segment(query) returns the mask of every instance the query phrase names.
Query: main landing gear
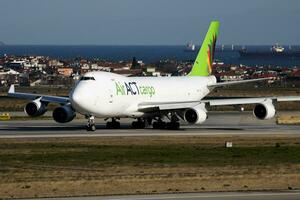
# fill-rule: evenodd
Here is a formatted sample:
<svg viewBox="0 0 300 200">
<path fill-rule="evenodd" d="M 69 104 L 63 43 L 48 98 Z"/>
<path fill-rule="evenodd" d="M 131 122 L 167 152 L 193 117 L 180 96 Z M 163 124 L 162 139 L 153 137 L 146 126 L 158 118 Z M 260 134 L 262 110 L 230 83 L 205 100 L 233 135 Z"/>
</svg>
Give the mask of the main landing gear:
<svg viewBox="0 0 300 200">
<path fill-rule="evenodd" d="M 112 121 L 106 123 L 106 128 L 109 129 L 119 129 L 120 127 L 120 122 L 116 121 L 116 118 L 112 118 Z"/>
<path fill-rule="evenodd" d="M 180 127 L 180 125 L 177 118 L 171 118 L 171 121 L 166 123 L 160 118 L 158 118 L 157 121 L 156 121 L 152 123 L 153 129 L 161 129 L 178 130 Z M 147 125 L 151 125 L 152 119 L 150 118 L 142 119 L 144 118 L 138 118 L 137 121 L 132 122 L 132 128 L 137 129 L 143 129 L 146 127 L 146 123 Z M 88 120 L 88 122 L 86 126 L 86 130 L 89 131 L 94 131 L 96 130 L 95 121 L 95 117 L 93 116 L 86 116 L 86 117 Z M 109 129 L 119 129 L 120 127 L 120 122 L 117 121 L 116 118 L 112 118 L 112 120 L 107 122 L 106 124 L 106 128 Z"/>
<path fill-rule="evenodd" d="M 170 122 L 166 123 L 166 129 L 172 130 L 176 130 L 180 129 L 180 123 L 178 122 Z"/>
<path fill-rule="evenodd" d="M 131 128 L 132 127 L 134 129 L 144 129 L 146 127 L 146 123 L 145 120 L 141 119 L 143 118 L 138 118 L 137 121 L 132 122 Z"/>
<path fill-rule="evenodd" d="M 152 127 L 153 125 L 153 129 L 165 129 L 166 125 L 166 122 L 162 121 L 160 117 L 157 121 L 153 122 Z"/>
<path fill-rule="evenodd" d="M 95 131 L 96 130 L 95 121 L 95 117 L 93 116 L 89 116 L 88 118 L 88 122 L 86 126 L 86 130 L 89 131 Z"/>
<path fill-rule="evenodd" d="M 156 122 L 153 122 L 153 129 L 162 129 L 177 130 L 180 128 L 180 124 L 179 122 L 174 120 L 174 121 L 167 122 L 167 123 L 163 121 L 159 118 Z"/>
</svg>

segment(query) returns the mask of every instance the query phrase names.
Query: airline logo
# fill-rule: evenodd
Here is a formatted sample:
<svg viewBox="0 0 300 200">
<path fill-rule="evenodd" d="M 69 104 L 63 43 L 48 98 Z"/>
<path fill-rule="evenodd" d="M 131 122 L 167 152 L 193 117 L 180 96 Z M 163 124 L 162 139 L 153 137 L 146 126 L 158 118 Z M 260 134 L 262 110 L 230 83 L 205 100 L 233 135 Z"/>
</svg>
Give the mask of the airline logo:
<svg viewBox="0 0 300 200">
<path fill-rule="evenodd" d="M 152 86 L 143 85 L 139 85 L 135 82 L 126 82 L 122 83 L 118 82 L 115 82 L 116 91 L 116 95 L 144 95 L 152 97 L 154 94 L 155 96 L 155 88 Z"/>
<path fill-rule="evenodd" d="M 216 35 L 213 36 L 213 41 L 210 41 L 212 42 L 208 45 L 207 58 L 208 68 L 208 72 L 211 73 L 212 71 L 212 67 L 214 58 L 214 54 L 216 41 Z"/>
</svg>

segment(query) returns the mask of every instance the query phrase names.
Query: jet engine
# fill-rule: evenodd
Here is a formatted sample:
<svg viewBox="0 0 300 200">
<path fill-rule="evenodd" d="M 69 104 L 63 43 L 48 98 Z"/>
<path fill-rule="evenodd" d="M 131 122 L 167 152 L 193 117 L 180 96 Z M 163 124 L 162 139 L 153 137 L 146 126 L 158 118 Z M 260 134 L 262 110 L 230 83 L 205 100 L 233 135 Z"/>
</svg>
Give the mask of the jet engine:
<svg viewBox="0 0 300 200">
<path fill-rule="evenodd" d="M 272 102 L 271 101 L 267 101 L 260 104 L 257 104 L 254 109 L 253 112 L 254 116 L 259 119 L 261 120 L 270 119 L 274 117 L 276 113 L 275 107 L 274 106 Z"/>
<path fill-rule="evenodd" d="M 200 107 L 195 107 L 193 108 L 192 108 L 185 110 L 184 115 L 184 120 L 191 124 L 200 124 L 204 122 L 207 118 L 207 114 L 206 114 L 205 110 Z"/>
<path fill-rule="evenodd" d="M 59 123 L 66 123 L 71 121 L 75 118 L 76 114 L 74 111 L 71 106 L 67 105 L 63 106 L 62 106 L 55 108 L 52 115 L 54 120 Z"/>
<path fill-rule="evenodd" d="M 28 116 L 35 117 L 43 115 L 47 110 L 47 104 L 44 103 L 39 100 L 41 99 L 37 99 L 35 100 L 30 102 L 26 104 L 25 108 L 24 106 L 24 111 Z"/>
</svg>

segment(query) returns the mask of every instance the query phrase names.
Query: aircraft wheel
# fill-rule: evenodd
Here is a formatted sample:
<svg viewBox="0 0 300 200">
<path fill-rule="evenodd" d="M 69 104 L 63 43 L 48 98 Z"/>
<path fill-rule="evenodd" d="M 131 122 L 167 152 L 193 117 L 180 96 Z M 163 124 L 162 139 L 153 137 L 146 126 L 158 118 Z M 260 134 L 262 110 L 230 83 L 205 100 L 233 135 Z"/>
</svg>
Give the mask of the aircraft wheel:
<svg viewBox="0 0 300 200">
<path fill-rule="evenodd" d="M 158 122 L 153 122 L 152 127 L 153 125 L 153 129 L 158 129 Z"/>
<path fill-rule="evenodd" d="M 153 126 L 152 124 L 153 128 L 154 129 L 164 129 L 166 127 L 166 123 L 161 121 L 156 121 L 158 122 L 153 122 Z"/>
<path fill-rule="evenodd" d="M 113 128 L 116 129 L 120 129 L 120 122 L 114 122 L 113 124 Z"/>
<path fill-rule="evenodd" d="M 108 129 L 112 129 L 112 122 L 107 122 L 106 125 L 107 130 Z"/>
<path fill-rule="evenodd" d="M 86 126 L 86 130 L 89 131 L 95 131 L 96 130 L 95 121 L 95 117 L 93 116 L 89 116 L 88 119 L 88 124 Z"/>
<path fill-rule="evenodd" d="M 152 123 L 152 118 L 147 118 L 146 120 L 148 125 L 151 125 Z"/>
<path fill-rule="evenodd" d="M 172 130 L 178 130 L 180 127 L 180 123 L 178 122 L 169 122 L 168 124 L 167 122 L 166 128 Z"/>
<path fill-rule="evenodd" d="M 132 128 L 135 129 L 141 129 L 145 128 L 145 122 L 143 121 L 136 121 L 132 122 Z"/>
<path fill-rule="evenodd" d="M 96 130 L 96 126 L 93 124 L 91 125 L 87 125 L 86 128 L 87 131 L 95 131 Z"/>
<path fill-rule="evenodd" d="M 120 122 L 114 121 L 110 122 L 107 122 L 106 124 L 106 128 L 109 129 L 119 129 L 120 127 Z"/>
<path fill-rule="evenodd" d="M 95 125 L 91 125 L 90 129 L 92 130 L 90 131 L 95 131 L 96 130 L 96 126 Z"/>
</svg>

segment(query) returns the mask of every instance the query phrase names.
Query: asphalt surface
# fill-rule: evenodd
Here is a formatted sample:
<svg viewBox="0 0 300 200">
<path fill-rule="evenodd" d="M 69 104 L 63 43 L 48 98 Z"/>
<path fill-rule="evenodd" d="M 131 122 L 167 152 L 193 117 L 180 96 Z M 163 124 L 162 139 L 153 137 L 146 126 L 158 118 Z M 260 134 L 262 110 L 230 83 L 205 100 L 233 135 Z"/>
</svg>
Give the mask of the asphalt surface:
<svg viewBox="0 0 300 200">
<path fill-rule="evenodd" d="M 277 125 L 275 119 L 269 120 L 259 120 L 252 116 L 250 112 L 241 113 L 239 112 L 228 112 L 224 113 L 218 112 L 209 113 L 209 118 L 205 123 L 198 125 L 190 125 L 183 123 L 182 124 L 180 129 L 175 131 L 173 130 L 155 130 L 151 128 L 142 129 L 131 129 L 130 126 L 132 119 L 121 119 L 121 129 L 106 129 L 104 119 L 96 119 L 97 129 L 95 132 L 87 132 L 85 129 L 86 119 L 81 119 L 75 120 L 69 123 L 63 124 L 59 124 L 51 120 L 31 120 L 15 121 L 0 121 L 0 138 L 14 138 L 37 137 L 91 137 L 114 136 L 143 136 L 166 135 L 229 135 L 252 134 L 300 134 L 300 125 Z M 299 115 L 299 112 L 295 112 L 294 115 Z"/>
<path fill-rule="evenodd" d="M 85 131 L 86 119 L 75 120 L 70 123 L 64 124 L 59 124 L 51 120 L 34 120 L 12 121 L 0 121 L 0 138 L 21 138 L 34 137 L 38 138 L 43 137 L 94 137 L 117 136 L 143 136 L 166 135 L 231 135 L 254 134 L 300 134 L 300 126 L 296 126 L 276 125 L 275 119 L 269 120 L 258 120 L 253 117 L 251 113 L 227 112 L 225 113 L 215 112 L 209 114 L 209 118 L 204 124 L 198 125 L 192 125 L 182 124 L 180 130 L 155 130 L 148 128 L 142 130 L 138 129 L 131 129 L 130 124 L 132 120 L 126 119 L 121 120 L 122 125 L 120 129 L 106 129 L 104 119 L 96 119 L 97 129 L 94 133 Z M 221 193 L 217 192 L 207 193 L 191 193 L 173 194 L 151 195 L 137 195 L 94 197 L 81 197 L 59 198 L 37 198 L 34 200 L 47 200 L 51 199 L 58 200 L 145 200 L 175 200 L 179 199 L 192 200 L 200 200 L 204 199 L 215 200 L 255 200 L 259 199 L 270 200 L 300 200 L 300 191 L 281 191 L 279 192 L 227 192 Z M 300 113 L 296 111 L 295 115 L 299 115 Z"/>
<path fill-rule="evenodd" d="M 40 198 L 34 200 L 47 200 L 51 199 L 58 200 L 176 200 L 180 199 L 189 200 L 202 200 L 206 199 L 211 200 L 262 200 L 260 199 L 267 200 L 300 200 L 300 191 L 295 191 L 289 192 L 283 191 L 281 192 L 226 192 L 220 193 L 216 192 L 208 193 L 191 193 L 173 194 L 151 195 L 135 195 L 123 196 L 89 197 L 81 197 L 59 198 L 44 198 L 46 199 Z"/>
</svg>

